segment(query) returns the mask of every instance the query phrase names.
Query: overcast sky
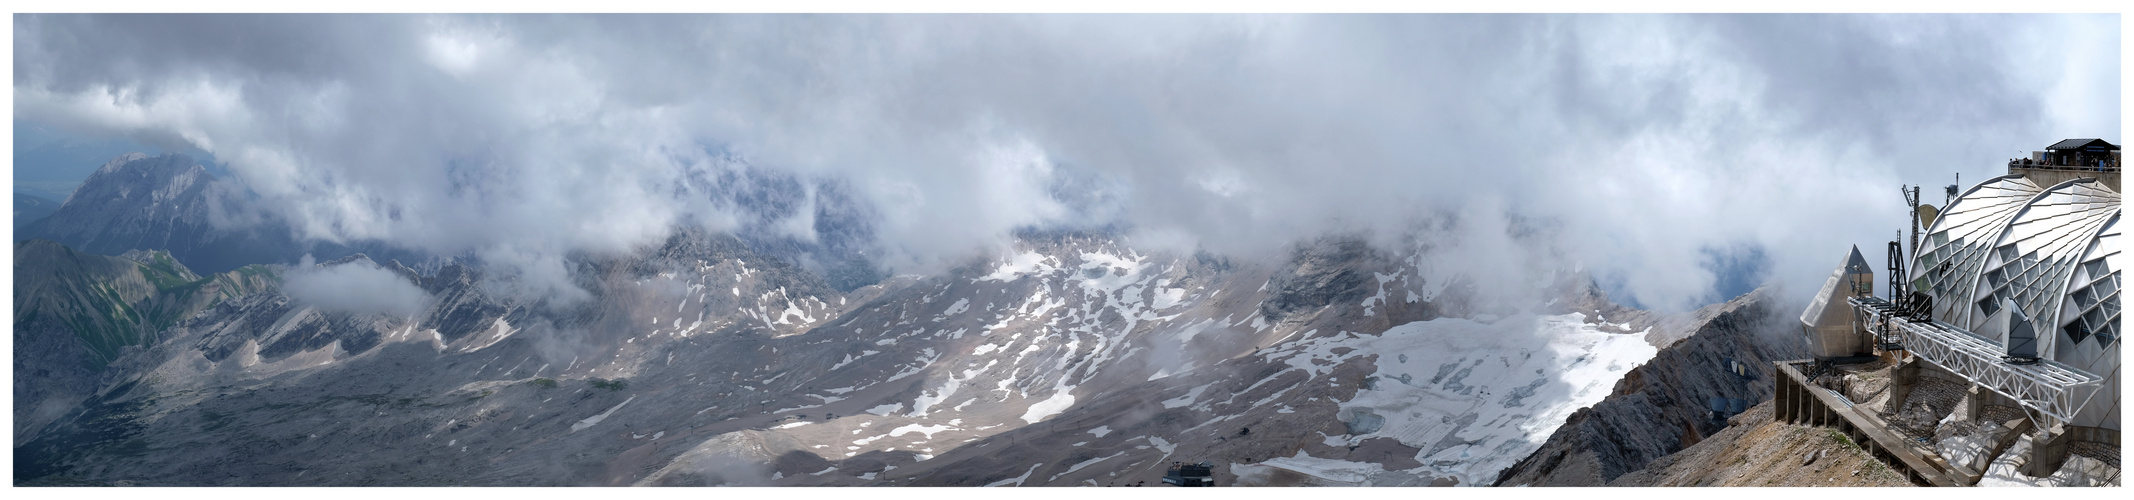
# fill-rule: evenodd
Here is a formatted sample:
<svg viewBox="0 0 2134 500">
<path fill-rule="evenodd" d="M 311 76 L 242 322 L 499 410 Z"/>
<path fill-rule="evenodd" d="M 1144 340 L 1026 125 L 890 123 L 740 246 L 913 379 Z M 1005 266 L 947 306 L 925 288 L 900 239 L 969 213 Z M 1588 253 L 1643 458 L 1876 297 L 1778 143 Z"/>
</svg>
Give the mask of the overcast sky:
<svg viewBox="0 0 2134 500">
<path fill-rule="evenodd" d="M 1263 257 L 1328 230 L 1395 234 L 1426 211 L 1450 210 L 1497 222 L 1504 213 L 1561 221 L 1573 256 L 1645 305 L 1677 310 L 1707 299 L 1714 282 L 1708 255 L 1760 247 L 1774 278 L 1810 294 L 1854 243 L 1874 257 L 1903 221 L 1897 184 L 1927 184 L 1930 201 L 1960 171 L 1966 186 L 2004 172 L 2003 161 L 2066 137 L 2099 137 L 2121 144 L 2118 16 L 1542 16 L 1418 15 L 1384 16 L 14 16 L 14 117 L 77 134 L 204 150 L 310 239 L 382 239 L 410 247 L 550 267 L 568 250 L 615 251 L 655 241 L 675 222 L 731 227 L 731 210 L 689 192 L 690 179 L 743 165 L 847 182 L 878 209 L 885 257 L 901 270 L 930 270 L 1000 244 L 1017 226 L 1120 224 L 1142 245 Z"/>
</svg>

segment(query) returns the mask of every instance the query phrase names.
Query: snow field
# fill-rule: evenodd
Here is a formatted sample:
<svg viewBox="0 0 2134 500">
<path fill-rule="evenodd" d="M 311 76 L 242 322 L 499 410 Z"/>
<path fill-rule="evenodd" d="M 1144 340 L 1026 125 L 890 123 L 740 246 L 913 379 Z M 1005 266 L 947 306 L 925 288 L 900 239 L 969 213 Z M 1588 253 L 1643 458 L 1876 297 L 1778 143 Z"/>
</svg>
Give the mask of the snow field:
<svg viewBox="0 0 2134 500">
<path fill-rule="evenodd" d="M 1462 484 L 1487 483 L 1499 471 L 1534 451 L 1576 409 L 1598 403 L 1624 373 L 1652 358 L 1658 350 L 1643 341 L 1643 334 L 1620 335 L 1603 332 L 1583 323 L 1583 314 L 1508 318 L 1493 324 L 1452 317 L 1398 325 L 1375 337 L 1350 333 L 1294 341 L 1262 354 L 1318 378 L 1340 363 L 1375 355 L 1374 381 L 1349 401 L 1340 403 L 1340 417 L 1353 422 L 1372 414 L 1384 421 L 1376 431 L 1344 440 L 1353 441 L 1381 435 L 1424 450 L 1414 458 L 1429 465 L 1433 475 L 1457 477 Z M 1332 352 L 1343 347 L 1352 349 L 1341 355 Z M 1287 370 L 1260 382 L 1286 375 Z"/>
</svg>

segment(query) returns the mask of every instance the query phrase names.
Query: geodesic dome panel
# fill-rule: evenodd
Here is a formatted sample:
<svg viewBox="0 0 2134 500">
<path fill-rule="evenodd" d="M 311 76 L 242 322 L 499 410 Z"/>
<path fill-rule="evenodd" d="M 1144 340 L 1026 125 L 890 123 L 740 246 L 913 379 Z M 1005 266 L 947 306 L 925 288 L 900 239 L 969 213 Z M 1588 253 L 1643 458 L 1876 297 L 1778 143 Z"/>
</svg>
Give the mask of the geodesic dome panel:
<svg viewBox="0 0 2134 500">
<path fill-rule="evenodd" d="M 1991 249 L 2008 224 L 2041 190 L 2035 183 L 2019 175 L 2008 175 L 1986 181 L 1970 189 L 1944 209 L 1917 251 L 1910 274 L 1915 277 L 1912 288 L 1929 294 L 1935 302 L 1934 316 L 1964 329 L 1975 329 L 1984 318 L 1970 318 L 1967 307 L 1980 297 L 1974 297 L 1975 285 Z"/>
<path fill-rule="evenodd" d="M 2072 180 L 2041 189 L 2029 179 L 2012 174 L 1982 182 L 1950 204 L 1928 232 L 1911 264 L 1912 288 L 1934 297 L 1934 318 L 1995 343 L 2005 343 L 2007 308 L 2014 307 L 2034 327 L 2036 355 L 2105 378 L 2075 416 L 2074 424 L 2118 428 L 2118 349 L 2121 291 L 2119 222 L 2121 194 L 2090 179 Z"/>
</svg>

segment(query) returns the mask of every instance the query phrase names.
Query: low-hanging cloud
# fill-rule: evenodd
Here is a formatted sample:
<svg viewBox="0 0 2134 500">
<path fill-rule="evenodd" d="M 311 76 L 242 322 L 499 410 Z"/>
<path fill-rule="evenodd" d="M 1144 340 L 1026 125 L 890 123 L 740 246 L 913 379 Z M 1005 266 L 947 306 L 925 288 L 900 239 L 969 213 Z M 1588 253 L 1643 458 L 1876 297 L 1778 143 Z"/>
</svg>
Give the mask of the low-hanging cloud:
<svg viewBox="0 0 2134 500">
<path fill-rule="evenodd" d="M 523 274 L 545 277 L 566 252 L 615 252 L 654 242 L 676 223 L 733 231 L 747 219 L 710 181 L 757 168 L 838 184 L 867 205 L 878 259 L 901 270 L 937 270 L 1026 226 L 1123 227 L 1140 242 L 1246 256 L 1277 256 L 1288 243 L 1334 230 L 1403 235 L 1420 212 L 1468 213 L 1467 221 L 1501 221 L 1510 216 L 1556 220 L 1564 251 L 1647 306 L 1681 309 L 1710 298 L 1712 249 L 1762 248 L 1772 276 L 1808 290 L 1850 243 L 1872 250 L 1904 221 L 1893 192 L 1898 183 L 1946 184 L 1959 171 L 1968 183 L 1998 172 L 1997 161 L 2064 137 L 2119 137 L 2118 16 L 86 16 L 16 15 L 16 118 L 198 147 L 226 162 L 235 179 L 306 238 L 333 241 L 375 239 L 438 253 L 475 253 L 528 264 Z M 770 226 L 805 240 L 811 218 Z"/>
<path fill-rule="evenodd" d="M 282 292 L 298 303 L 328 311 L 361 314 L 381 314 L 412 318 L 429 306 L 431 296 L 404 277 L 365 260 L 322 266 L 315 266 L 308 255 L 285 275 Z"/>
</svg>

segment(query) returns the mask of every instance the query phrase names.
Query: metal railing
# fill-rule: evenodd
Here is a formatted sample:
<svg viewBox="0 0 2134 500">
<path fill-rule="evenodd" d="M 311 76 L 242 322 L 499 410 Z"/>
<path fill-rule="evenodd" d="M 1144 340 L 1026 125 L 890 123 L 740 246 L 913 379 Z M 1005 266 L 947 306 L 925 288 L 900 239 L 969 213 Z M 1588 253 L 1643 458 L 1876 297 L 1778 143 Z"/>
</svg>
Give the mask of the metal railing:
<svg viewBox="0 0 2134 500">
<path fill-rule="evenodd" d="M 1878 337 L 1894 335 L 1907 351 L 1943 369 L 2063 422 L 2068 422 L 2081 408 L 2087 395 L 2101 385 L 2103 378 L 2077 368 L 2049 360 L 2041 360 L 2033 364 L 2011 364 L 2002 359 L 2002 346 L 1963 329 L 1938 321 L 1915 321 L 1903 317 L 1885 300 L 1875 297 L 1854 297 L 1849 300 L 1867 328 Z M 2089 391 L 2079 390 L 2091 386 Z"/>
<path fill-rule="evenodd" d="M 2011 159 L 2008 163 L 2008 167 L 2013 168 L 2078 171 L 2105 172 L 2119 172 L 2121 167 L 2120 162 L 2113 160 L 2105 160 L 2101 162 L 2081 163 L 2045 161 L 2040 161 L 2029 159 Z"/>
</svg>

